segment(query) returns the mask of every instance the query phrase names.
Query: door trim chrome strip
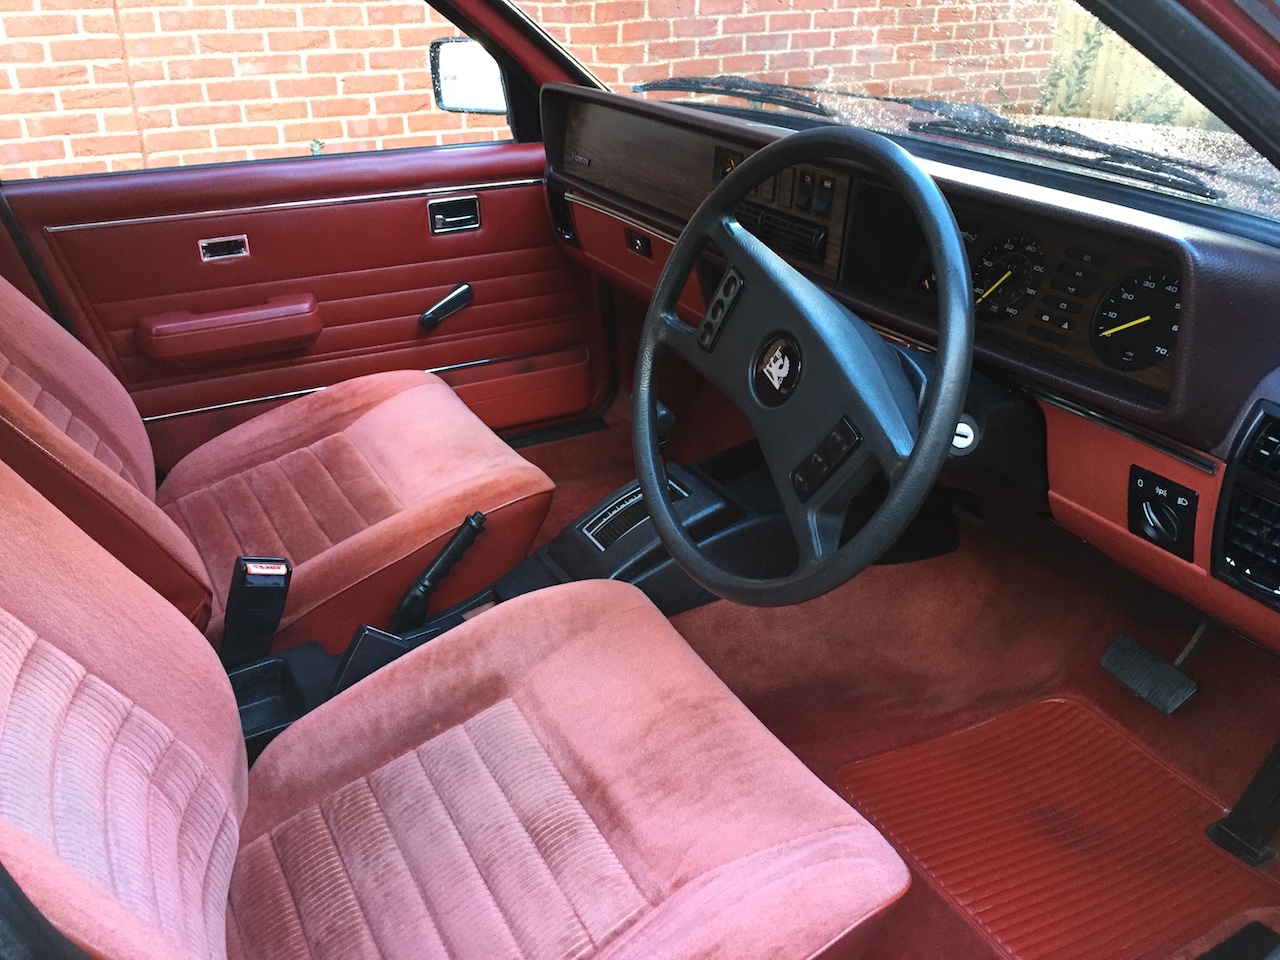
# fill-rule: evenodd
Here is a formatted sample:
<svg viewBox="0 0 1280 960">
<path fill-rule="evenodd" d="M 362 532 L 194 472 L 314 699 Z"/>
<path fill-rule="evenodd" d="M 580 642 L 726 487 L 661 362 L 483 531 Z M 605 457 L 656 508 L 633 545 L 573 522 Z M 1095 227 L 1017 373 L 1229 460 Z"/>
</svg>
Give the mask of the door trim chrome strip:
<svg viewBox="0 0 1280 960">
<path fill-rule="evenodd" d="M 271 203 L 241 207 L 219 208 L 185 213 L 46 226 L 45 231 L 50 234 L 107 227 L 170 222 L 223 216 L 249 214 L 289 209 L 297 209 L 420 197 L 437 197 L 527 186 L 544 185 L 546 179 L 540 177 L 415 189 L 340 197 L 332 197 Z"/>
<path fill-rule="evenodd" d="M 180 417 L 213 412 L 269 402 L 293 399 L 327 389 L 327 385 L 258 397 L 231 401 L 201 407 L 142 417 L 144 424 L 164 421 Z M 498 363 L 522 360 L 544 355 L 547 351 L 539 351 L 427 368 L 423 372 L 435 374 L 479 367 Z"/>
</svg>

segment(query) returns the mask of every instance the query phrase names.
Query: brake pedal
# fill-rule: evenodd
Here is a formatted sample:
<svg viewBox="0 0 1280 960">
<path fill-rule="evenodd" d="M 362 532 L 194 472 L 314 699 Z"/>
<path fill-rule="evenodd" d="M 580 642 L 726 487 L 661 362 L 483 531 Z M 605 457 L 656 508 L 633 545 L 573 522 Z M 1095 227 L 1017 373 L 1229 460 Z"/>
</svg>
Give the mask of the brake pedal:
<svg viewBox="0 0 1280 960">
<path fill-rule="evenodd" d="M 1179 668 L 1189 659 L 1209 631 L 1213 622 L 1205 617 L 1183 650 L 1171 664 L 1157 655 L 1128 634 L 1120 634 L 1114 639 L 1101 659 L 1101 665 L 1136 694 L 1164 713 L 1172 715 L 1198 692 L 1198 684 Z"/>
</svg>

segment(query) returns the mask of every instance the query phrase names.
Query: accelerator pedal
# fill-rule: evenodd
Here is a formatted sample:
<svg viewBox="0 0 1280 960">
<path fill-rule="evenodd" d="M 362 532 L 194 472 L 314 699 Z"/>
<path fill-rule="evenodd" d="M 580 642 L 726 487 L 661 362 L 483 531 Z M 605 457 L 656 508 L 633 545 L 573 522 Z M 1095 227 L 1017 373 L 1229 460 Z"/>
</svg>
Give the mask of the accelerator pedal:
<svg viewBox="0 0 1280 960">
<path fill-rule="evenodd" d="M 1180 669 L 1193 653 L 1212 627 L 1212 621 L 1205 617 L 1197 628 L 1187 645 L 1172 664 L 1157 655 L 1128 634 L 1120 634 L 1114 639 L 1101 659 L 1101 665 L 1136 694 L 1167 715 L 1172 715 L 1196 694 L 1198 684 Z"/>
</svg>

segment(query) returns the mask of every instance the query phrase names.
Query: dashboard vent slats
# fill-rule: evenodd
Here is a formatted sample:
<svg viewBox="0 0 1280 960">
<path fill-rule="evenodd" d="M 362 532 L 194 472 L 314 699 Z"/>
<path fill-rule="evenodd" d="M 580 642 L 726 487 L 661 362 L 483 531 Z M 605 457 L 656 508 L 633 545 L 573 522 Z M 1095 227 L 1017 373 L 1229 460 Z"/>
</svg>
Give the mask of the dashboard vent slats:
<svg viewBox="0 0 1280 960">
<path fill-rule="evenodd" d="M 1280 608 L 1280 409 L 1264 402 L 1254 413 L 1243 433 L 1244 439 L 1236 448 L 1223 487 L 1212 565 L 1215 576 L 1275 607 Z"/>
<path fill-rule="evenodd" d="M 739 221 L 746 229 L 778 251 L 794 258 L 818 264 L 825 263 L 828 232 L 826 228 L 798 218 L 788 216 L 748 202 L 741 202 L 734 211 Z"/>
</svg>

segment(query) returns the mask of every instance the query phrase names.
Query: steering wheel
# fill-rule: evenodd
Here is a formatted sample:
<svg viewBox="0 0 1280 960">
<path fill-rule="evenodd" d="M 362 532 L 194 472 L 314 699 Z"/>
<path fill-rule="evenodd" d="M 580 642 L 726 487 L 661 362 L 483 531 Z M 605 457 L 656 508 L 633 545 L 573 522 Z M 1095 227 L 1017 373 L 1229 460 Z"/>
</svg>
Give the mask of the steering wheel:
<svg viewBox="0 0 1280 960">
<path fill-rule="evenodd" d="M 776 606 L 810 600 L 840 585 L 869 565 L 900 536 L 929 493 L 947 456 L 966 394 L 975 329 L 966 252 L 954 216 L 937 186 L 906 151 L 881 136 L 835 125 L 794 133 L 759 150 L 721 181 L 687 222 L 661 273 L 641 332 L 633 395 L 633 447 L 640 488 L 659 537 L 679 566 L 696 582 L 721 598 L 756 606 Z M 901 355 L 855 315 L 817 287 L 739 223 L 734 209 L 756 185 L 787 168 L 819 158 L 851 160 L 883 176 L 901 193 L 923 229 L 937 282 L 939 337 L 936 371 L 919 399 L 904 368 Z M 792 572 L 771 578 L 744 577 L 712 561 L 684 529 L 671 504 L 656 429 L 655 372 L 666 354 L 678 355 L 728 397 L 750 420 L 778 493 L 800 559 Z M 729 263 L 700 325 L 691 327 L 676 316 L 677 301 L 706 243 L 711 242 Z M 888 493 L 870 518 L 846 543 L 841 540 L 850 503 L 879 471 L 888 480 Z"/>
</svg>

